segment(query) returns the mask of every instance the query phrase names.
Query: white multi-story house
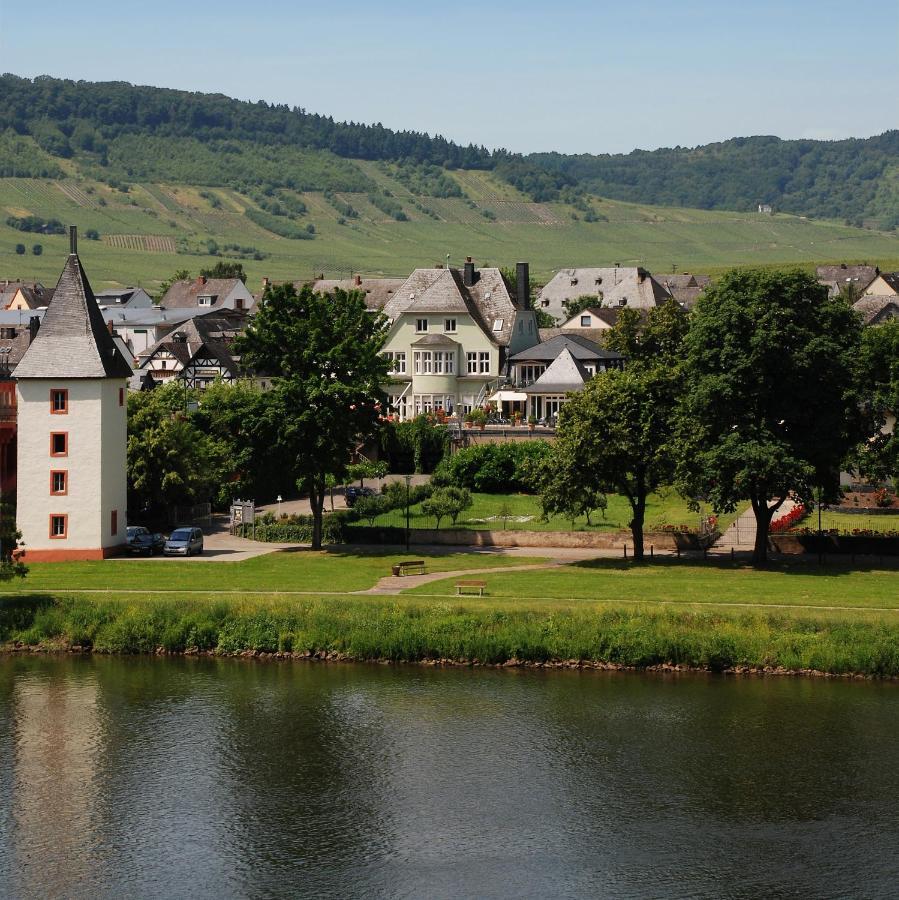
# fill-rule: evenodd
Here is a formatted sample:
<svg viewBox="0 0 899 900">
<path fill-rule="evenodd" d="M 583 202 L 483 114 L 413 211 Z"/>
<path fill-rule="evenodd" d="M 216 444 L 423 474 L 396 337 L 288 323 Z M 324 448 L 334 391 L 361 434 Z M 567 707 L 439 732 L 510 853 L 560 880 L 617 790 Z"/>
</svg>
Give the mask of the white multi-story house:
<svg viewBox="0 0 899 900">
<path fill-rule="evenodd" d="M 70 229 L 70 253 L 38 331 L 15 370 L 18 413 L 17 456 L 17 522 L 23 536 L 28 561 L 100 559 L 118 552 L 126 541 L 126 385 L 132 371 L 107 328 L 77 254 L 75 228 Z"/>
<path fill-rule="evenodd" d="M 453 268 L 416 269 L 391 295 L 382 310 L 391 323 L 383 353 L 392 361 L 392 379 L 386 389 L 392 409 L 402 420 L 429 412 L 464 413 L 485 403 L 491 383 L 508 374 L 510 355 L 538 342 L 539 338 L 535 314 L 528 299 L 528 263 L 517 264 L 517 295 L 513 297 L 498 268 L 477 270 L 469 258 L 461 271 Z"/>
</svg>

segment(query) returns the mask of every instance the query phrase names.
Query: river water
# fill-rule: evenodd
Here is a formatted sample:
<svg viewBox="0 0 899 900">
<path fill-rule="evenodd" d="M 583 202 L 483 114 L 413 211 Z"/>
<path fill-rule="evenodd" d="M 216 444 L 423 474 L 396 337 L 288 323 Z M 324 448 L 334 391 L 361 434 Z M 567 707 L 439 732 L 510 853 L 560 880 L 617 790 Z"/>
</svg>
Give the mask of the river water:
<svg viewBox="0 0 899 900">
<path fill-rule="evenodd" d="M 15 897 L 522 897 L 896 897 L 899 893 L 899 686 L 893 684 L 604 673 L 469 670 L 192 659 L 47 658 L 0 657 L 0 895 Z"/>
</svg>

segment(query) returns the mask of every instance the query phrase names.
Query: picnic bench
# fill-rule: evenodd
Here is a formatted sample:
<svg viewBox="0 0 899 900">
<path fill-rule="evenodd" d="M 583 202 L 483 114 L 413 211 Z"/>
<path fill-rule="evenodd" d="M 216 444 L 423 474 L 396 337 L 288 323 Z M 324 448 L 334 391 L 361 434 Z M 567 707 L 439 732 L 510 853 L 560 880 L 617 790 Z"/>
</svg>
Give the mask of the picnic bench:
<svg viewBox="0 0 899 900">
<path fill-rule="evenodd" d="M 400 576 L 414 574 L 425 574 L 425 561 L 421 560 L 415 561 L 403 561 L 393 565 L 392 572 L 394 576 Z"/>
<path fill-rule="evenodd" d="M 479 596 L 484 596 L 486 588 L 486 582 L 479 580 L 463 580 L 456 582 L 456 595 L 469 594 L 474 594 L 476 591 Z"/>
</svg>

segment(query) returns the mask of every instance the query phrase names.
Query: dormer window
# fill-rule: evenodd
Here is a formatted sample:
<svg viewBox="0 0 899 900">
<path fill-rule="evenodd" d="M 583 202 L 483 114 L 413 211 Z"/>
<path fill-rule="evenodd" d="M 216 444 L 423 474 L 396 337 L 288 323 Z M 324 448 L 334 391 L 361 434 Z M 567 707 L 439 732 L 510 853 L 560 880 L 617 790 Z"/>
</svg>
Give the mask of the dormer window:
<svg viewBox="0 0 899 900">
<path fill-rule="evenodd" d="M 428 330 L 428 321 L 425 317 L 421 319 L 416 319 L 416 333 L 426 333 Z"/>
<path fill-rule="evenodd" d="M 213 297 L 210 295 L 202 295 L 198 297 L 198 306 L 203 307 L 211 307 L 213 304 Z"/>
<path fill-rule="evenodd" d="M 494 333 L 502 331 L 503 327 L 504 319 L 494 319 L 492 330 Z"/>
</svg>

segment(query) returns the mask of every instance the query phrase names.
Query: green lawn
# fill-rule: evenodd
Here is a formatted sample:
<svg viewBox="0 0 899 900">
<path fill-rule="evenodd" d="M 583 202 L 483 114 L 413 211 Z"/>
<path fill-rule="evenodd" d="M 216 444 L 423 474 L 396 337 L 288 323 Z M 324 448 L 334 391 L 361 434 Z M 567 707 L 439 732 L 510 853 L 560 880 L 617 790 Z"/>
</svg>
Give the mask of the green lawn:
<svg viewBox="0 0 899 900">
<path fill-rule="evenodd" d="M 667 559 L 639 566 L 605 558 L 544 571 L 486 574 L 478 578 L 486 582 L 490 599 L 497 601 L 522 599 L 638 603 L 653 602 L 712 605 L 747 604 L 801 606 L 869 607 L 899 610 L 896 571 L 887 569 L 849 569 L 837 562 L 822 569 L 808 562 L 783 563 L 764 571 L 708 561 L 699 565 Z M 410 590 L 409 594 L 451 595 L 455 592 L 453 580 L 441 580 Z"/>
<path fill-rule="evenodd" d="M 0 593 L 15 594 L 23 589 L 61 592 L 81 589 L 118 591 L 137 590 L 152 592 L 177 591 L 225 591 L 259 592 L 302 591 L 343 592 L 369 589 L 382 577 L 391 573 L 391 564 L 406 559 L 425 559 L 428 571 L 450 571 L 463 569 L 521 565 L 543 561 L 542 558 L 506 557 L 490 552 L 451 553 L 439 555 L 423 555 L 413 548 L 410 552 L 366 548 L 315 552 L 308 550 L 276 552 L 239 562 L 186 561 L 169 559 L 144 560 L 117 560 L 63 563 L 32 563 L 25 579 L 2 584 Z"/>
<path fill-rule="evenodd" d="M 447 519 L 441 520 L 441 528 L 486 529 L 499 530 L 504 529 L 538 531 L 589 531 L 608 532 L 628 530 L 632 509 L 622 495 L 608 495 L 609 504 L 604 517 L 601 512 L 591 513 L 591 524 L 587 525 L 586 516 L 577 517 L 574 521 L 557 515 L 543 521 L 539 497 L 531 495 L 472 493 L 473 506 L 463 512 L 455 526 Z M 688 509 L 686 500 L 670 490 L 649 496 L 646 513 L 646 531 L 665 524 L 687 525 L 694 529 L 699 526 L 699 514 Z M 410 524 L 412 528 L 433 528 L 436 524 L 434 519 L 423 514 L 420 503 L 410 507 Z M 395 509 L 377 518 L 374 525 L 390 525 L 401 527 L 405 525 L 405 509 Z M 736 513 L 719 517 L 719 527 L 724 528 L 734 520 Z M 706 506 L 702 514 L 707 515 L 712 511 Z M 503 516 L 510 517 L 504 521 Z"/>
</svg>

